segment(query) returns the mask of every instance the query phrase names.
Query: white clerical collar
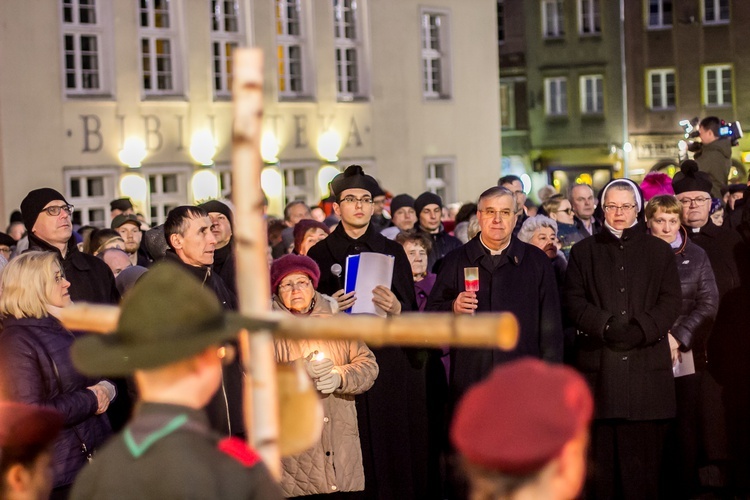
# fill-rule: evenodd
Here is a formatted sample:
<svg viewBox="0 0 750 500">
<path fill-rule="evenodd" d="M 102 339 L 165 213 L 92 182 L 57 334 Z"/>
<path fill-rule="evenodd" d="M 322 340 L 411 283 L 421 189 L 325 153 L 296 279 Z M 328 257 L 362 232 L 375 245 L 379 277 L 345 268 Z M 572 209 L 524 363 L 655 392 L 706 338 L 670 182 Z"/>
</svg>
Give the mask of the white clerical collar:
<svg viewBox="0 0 750 500">
<path fill-rule="evenodd" d="M 480 241 L 483 246 L 491 253 L 489 254 L 493 256 L 497 255 L 501 255 L 504 250 L 507 249 L 510 244 L 510 238 L 505 246 L 498 250 L 493 250 L 486 245 L 483 241 L 482 239 L 482 235 L 480 233 Z"/>
</svg>

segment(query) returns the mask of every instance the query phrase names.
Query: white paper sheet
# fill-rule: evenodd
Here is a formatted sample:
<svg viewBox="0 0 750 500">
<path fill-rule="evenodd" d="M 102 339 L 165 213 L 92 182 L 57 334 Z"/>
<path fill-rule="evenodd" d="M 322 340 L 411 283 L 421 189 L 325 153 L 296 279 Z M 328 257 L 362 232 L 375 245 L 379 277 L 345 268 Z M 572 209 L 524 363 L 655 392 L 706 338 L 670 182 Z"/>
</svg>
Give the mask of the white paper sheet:
<svg viewBox="0 0 750 500">
<path fill-rule="evenodd" d="M 356 290 L 356 301 L 350 310 L 350 314 L 374 314 L 382 317 L 386 317 L 386 312 L 374 304 L 372 290 L 379 285 L 391 288 L 395 257 L 378 253 L 366 252 L 358 255 L 348 256 L 346 264 L 346 291 Z"/>
</svg>

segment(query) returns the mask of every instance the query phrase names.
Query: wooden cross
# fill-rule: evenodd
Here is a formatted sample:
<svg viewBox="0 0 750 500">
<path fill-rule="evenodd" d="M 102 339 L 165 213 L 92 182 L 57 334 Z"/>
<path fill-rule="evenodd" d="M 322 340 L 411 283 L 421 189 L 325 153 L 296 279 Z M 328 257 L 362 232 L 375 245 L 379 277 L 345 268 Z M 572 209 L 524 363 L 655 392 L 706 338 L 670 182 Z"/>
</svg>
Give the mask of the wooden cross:
<svg viewBox="0 0 750 500">
<path fill-rule="evenodd" d="M 517 342 L 519 324 L 511 313 L 468 315 L 410 313 L 388 318 L 340 314 L 329 318 L 301 318 L 271 311 L 270 281 L 267 260 L 267 234 L 263 212 L 263 196 L 260 184 L 260 176 L 263 165 L 260 152 L 263 105 L 263 58 L 261 49 L 236 49 L 234 57 L 234 77 L 233 88 L 234 110 L 232 161 L 235 247 L 240 312 L 247 316 L 268 321 L 269 329 L 251 332 L 240 331 L 240 353 L 247 378 L 245 385 L 244 412 L 249 445 L 257 450 L 275 477 L 280 478 L 279 427 L 279 413 L 275 358 L 273 338 L 336 340 L 360 340 L 372 346 L 397 345 L 424 347 L 456 346 L 513 349 Z M 67 329 L 104 333 L 115 331 L 119 315 L 119 307 L 84 304 L 78 304 L 63 310 L 62 320 Z"/>
</svg>

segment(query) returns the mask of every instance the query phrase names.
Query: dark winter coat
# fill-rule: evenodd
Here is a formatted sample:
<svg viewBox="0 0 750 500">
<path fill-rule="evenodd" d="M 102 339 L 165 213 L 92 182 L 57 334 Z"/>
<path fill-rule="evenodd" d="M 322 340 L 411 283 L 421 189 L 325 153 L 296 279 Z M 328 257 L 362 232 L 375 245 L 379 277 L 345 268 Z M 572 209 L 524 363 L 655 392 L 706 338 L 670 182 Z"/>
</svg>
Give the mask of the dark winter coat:
<svg viewBox="0 0 750 500">
<path fill-rule="evenodd" d="M 574 223 L 582 237 L 585 238 L 592 235 L 592 234 L 596 234 L 601 231 L 602 227 L 601 223 L 594 217 L 591 218 L 592 229 L 592 233 L 589 233 L 585 227 L 582 220 L 575 216 L 574 217 Z"/>
<path fill-rule="evenodd" d="M 745 253 L 746 248 L 739 233 L 733 230 L 716 226 L 709 217 L 706 224 L 698 230 L 689 227 L 685 228 L 690 240 L 705 251 L 711 264 L 721 298 L 729 291 L 738 288 L 741 284 L 741 270 L 749 257 Z"/>
<path fill-rule="evenodd" d="M 692 350 L 696 369 L 701 370 L 705 368 L 706 362 L 706 343 L 718 310 L 719 302 L 719 294 L 711 265 L 706 252 L 689 240 L 683 228 L 682 232 L 683 242 L 680 248 L 675 251 L 675 259 L 681 284 L 682 304 L 679 316 L 671 329 L 671 333 L 680 343 L 682 352 Z"/>
<path fill-rule="evenodd" d="M 117 435 L 110 440 L 91 464 L 82 471 L 70 495 L 70 499 L 104 500 L 115 499 L 135 499 L 281 500 L 283 495 L 258 455 L 237 438 L 223 439 L 209 428 L 206 416 L 199 410 L 177 405 L 144 402 L 140 404 L 134 418 L 128 425 L 126 431 Z"/>
<path fill-rule="evenodd" d="M 726 139 L 718 139 L 708 144 L 703 144 L 700 150 L 694 154 L 694 158 L 698 165 L 700 171 L 707 173 L 712 176 L 712 184 L 711 197 L 721 199 L 721 188 L 727 183 L 731 166 L 731 159 L 732 149 L 730 140 Z"/>
<path fill-rule="evenodd" d="M 0 334 L 0 387 L 2 398 L 55 409 L 65 416 L 65 426 L 54 443 L 52 463 L 54 474 L 53 483 L 55 487 L 71 484 L 79 470 L 87 463 L 86 456 L 82 451 L 82 443 L 76 435 L 76 430 L 90 452 L 96 450 L 112 432 L 106 414 L 96 415 L 98 404 L 96 395 L 87 388 L 103 380 L 84 376 L 74 369 L 69 352 L 75 337 L 53 317 L 17 319 L 11 317 L 3 319 L 3 329 Z M 59 385 L 51 360 L 55 361 L 63 389 Z"/>
<path fill-rule="evenodd" d="M 424 364 L 420 362 L 415 350 L 398 347 L 372 348 L 380 369 L 379 376 L 370 390 L 356 397 L 357 413 L 365 476 L 365 499 L 406 499 L 431 498 L 427 488 L 439 486 L 439 479 L 428 475 L 429 445 L 426 393 L 426 378 Z M 392 290 L 401 303 L 403 312 L 417 310 L 411 267 L 402 246 L 381 235 L 370 225 L 360 238 L 354 239 L 347 235 L 341 223 L 329 236 L 312 247 L 307 254 L 318 263 L 321 273 L 318 291 L 330 295 L 343 288 L 343 271 L 340 279 L 332 274 L 331 266 L 337 262 L 344 271 L 346 257 L 364 252 L 374 252 L 395 256 Z"/>
<path fill-rule="evenodd" d="M 223 375 L 222 385 L 209 403 L 205 409 L 213 428 L 224 435 L 244 436 L 243 402 L 243 391 L 242 387 L 243 373 L 238 355 L 233 362 L 227 366 L 222 367 Z M 225 310 L 237 310 L 237 299 L 223 281 L 213 270 L 211 266 L 194 266 L 184 263 L 174 251 L 170 249 L 166 253 L 165 259 L 177 264 L 194 276 L 206 287 L 214 291 Z"/>
<path fill-rule="evenodd" d="M 567 270 L 564 303 L 566 314 L 578 331 L 573 356 L 576 366 L 587 378 L 595 398 L 595 418 L 615 418 L 639 421 L 671 418 L 675 416 L 675 392 L 667 334 L 677 318 L 681 304 L 680 282 L 672 249 L 665 242 L 645 233 L 639 224 L 625 230 L 619 240 L 606 227 L 601 232 L 574 245 Z M 645 335 L 641 346 L 627 351 L 617 351 L 604 343 L 605 326 L 613 318 L 637 323 Z"/>
<path fill-rule="evenodd" d="M 558 363 L 563 360 L 563 336 L 561 320 L 561 311 L 555 274 L 549 258 L 539 249 L 513 237 L 506 251 L 500 256 L 495 258 L 498 262 L 496 268 L 491 256 L 480 240 L 481 233 L 467 243 L 445 257 L 436 281 L 429 298 L 426 310 L 449 312 L 453 310 L 453 303 L 460 292 L 465 290 L 464 267 L 479 267 L 478 313 L 507 311 L 513 313 L 519 321 L 520 332 L 517 346 L 512 352 L 488 349 L 451 349 L 451 399 L 455 401 L 469 386 L 485 377 L 497 364 L 525 356 L 530 356 Z"/>
<path fill-rule="evenodd" d="M 67 252 L 64 260 L 59 249 L 38 238 L 34 234 L 28 233 L 29 250 L 46 251 L 56 253 L 62 262 L 62 266 L 67 279 L 71 284 L 69 291 L 72 302 L 84 302 L 110 304 L 118 304 L 120 297 L 115 282 L 115 278 L 109 266 L 100 259 L 91 255 L 80 252 L 73 237 L 68 242 Z"/>
<path fill-rule="evenodd" d="M 227 287 L 235 296 L 237 295 L 236 278 L 236 269 L 233 238 L 231 238 L 229 243 L 224 247 L 215 250 L 214 257 L 213 271 L 221 277 Z"/>
<path fill-rule="evenodd" d="M 428 257 L 428 262 L 427 273 L 436 272 L 435 264 L 449 253 L 454 250 L 464 245 L 459 239 L 447 233 L 442 225 L 437 233 L 430 233 L 421 229 L 418 223 L 415 228 L 423 234 L 429 237 L 432 243 L 432 247 Z"/>
</svg>

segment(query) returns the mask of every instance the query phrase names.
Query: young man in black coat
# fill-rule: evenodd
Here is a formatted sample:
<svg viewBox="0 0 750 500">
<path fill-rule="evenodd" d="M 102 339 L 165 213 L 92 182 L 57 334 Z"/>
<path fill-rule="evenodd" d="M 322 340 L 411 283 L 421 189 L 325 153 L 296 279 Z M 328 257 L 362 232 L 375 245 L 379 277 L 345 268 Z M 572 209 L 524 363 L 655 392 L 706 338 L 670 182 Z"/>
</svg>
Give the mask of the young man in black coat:
<svg viewBox="0 0 750 500">
<path fill-rule="evenodd" d="M 428 256 L 428 263 L 427 272 L 437 272 L 436 263 L 452 251 L 462 246 L 461 241 L 446 232 L 442 223 L 442 213 L 443 203 L 442 199 L 439 195 L 429 192 L 424 192 L 418 196 L 414 203 L 414 208 L 419 222 L 414 227 L 428 236 L 432 242 L 432 248 Z"/>
<path fill-rule="evenodd" d="M 373 348 L 380 371 L 378 378 L 370 390 L 357 398 L 359 428 L 365 474 L 365 497 L 369 499 L 403 499 L 432 498 L 427 488 L 438 486 L 439 479 L 428 477 L 427 467 L 428 457 L 427 411 L 425 397 L 425 371 L 412 350 L 395 347 Z M 331 269 L 336 264 L 343 270 L 346 266 L 346 257 L 364 252 L 373 252 L 395 256 L 391 289 L 380 286 L 373 290 L 373 301 L 390 315 L 417 309 L 411 267 L 401 245 L 384 237 L 369 224 L 373 211 L 373 194 L 378 192 L 377 182 L 357 165 L 352 165 L 332 180 L 331 187 L 336 200 L 333 205 L 334 211 L 342 220 L 329 236 L 312 247 L 307 254 L 318 264 L 321 274 L 318 291 L 336 298 L 342 311 L 350 308 L 357 299 L 353 292 L 343 294 L 344 271 L 338 276 Z"/>
<path fill-rule="evenodd" d="M 631 499 L 660 498 L 659 480 L 663 465 L 662 457 L 668 424 L 675 415 L 675 393 L 668 333 L 680 313 L 681 289 L 673 252 L 667 243 L 646 233 L 636 217 L 642 209 L 642 198 L 637 185 L 628 179 L 616 179 L 601 190 L 605 221 L 603 231 L 573 245 L 566 276 L 564 306 L 568 317 L 577 330 L 573 363 L 587 379 L 594 394 L 595 412 L 591 444 L 591 458 L 595 465 L 586 490 L 587 498 L 620 498 Z"/>
</svg>

